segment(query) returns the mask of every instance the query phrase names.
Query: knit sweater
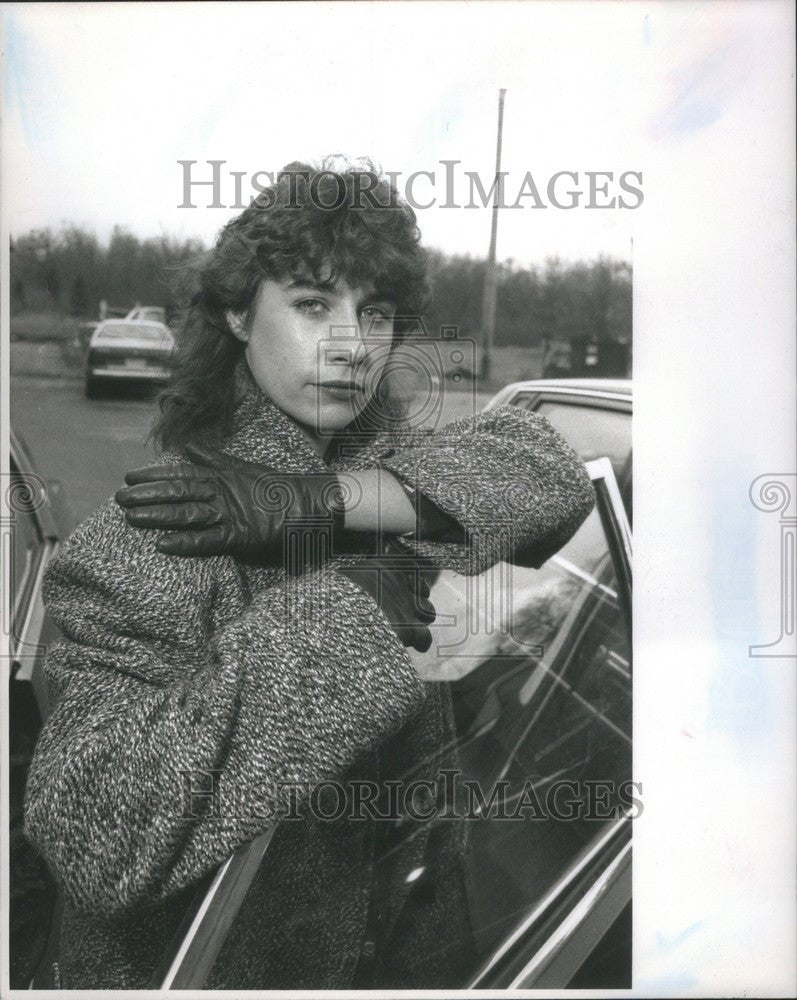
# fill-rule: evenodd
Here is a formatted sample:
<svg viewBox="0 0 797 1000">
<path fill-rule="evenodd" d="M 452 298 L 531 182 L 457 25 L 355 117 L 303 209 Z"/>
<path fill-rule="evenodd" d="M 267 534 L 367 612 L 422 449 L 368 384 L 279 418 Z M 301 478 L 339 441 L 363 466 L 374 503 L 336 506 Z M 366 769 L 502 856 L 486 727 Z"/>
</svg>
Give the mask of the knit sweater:
<svg viewBox="0 0 797 1000">
<path fill-rule="evenodd" d="M 451 734 L 450 716 L 439 688 L 421 683 L 409 657 L 374 600 L 328 562 L 297 576 L 223 556 L 187 559 L 159 553 L 155 531 L 132 528 L 111 499 L 76 530 L 47 568 L 43 600 L 64 637 L 48 651 L 45 669 L 56 703 L 37 744 L 26 792 L 26 830 L 55 872 L 66 901 L 59 973 L 62 988 L 141 988 L 147 985 L 196 882 L 289 809 L 285 789 L 357 772 L 385 776 L 384 760 L 434 762 L 434 752 Z M 383 466 L 416 487 L 467 530 L 468 544 L 403 541 L 407 548 L 460 573 L 476 573 L 520 550 L 536 566 L 574 534 L 594 503 L 592 487 L 580 460 L 541 416 L 506 407 L 452 423 L 434 434 L 406 429 L 380 434 L 337 459 L 338 471 Z M 351 983 L 362 943 L 372 874 L 372 823 L 324 823 L 309 818 L 281 823 L 208 984 L 218 988 L 344 988 Z M 264 396 L 246 373 L 234 424 L 222 451 L 285 472 L 304 473 L 328 469 L 293 423 Z M 421 934 L 431 932 L 437 910 L 428 906 L 409 923 L 398 918 L 413 907 L 405 892 L 397 891 L 391 926 L 404 925 L 402 965 L 386 964 L 385 985 L 426 985 Z M 186 812 L 186 776 L 212 774 L 218 779 L 219 799 L 212 807 L 205 798 Z M 425 848 L 420 836 L 396 856 L 389 879 L 398 886 Z M 464 927 L 451 926 L 452 962 Z"/>
</svg>

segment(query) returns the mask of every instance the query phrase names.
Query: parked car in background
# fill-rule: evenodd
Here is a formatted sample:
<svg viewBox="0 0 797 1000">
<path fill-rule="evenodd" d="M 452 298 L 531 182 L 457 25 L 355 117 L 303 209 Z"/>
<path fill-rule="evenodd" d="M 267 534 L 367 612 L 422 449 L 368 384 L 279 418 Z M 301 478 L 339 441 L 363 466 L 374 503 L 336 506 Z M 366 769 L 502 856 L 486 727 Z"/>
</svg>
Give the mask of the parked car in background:
<svg viewBox="0 0 797 1000">
<path fill-rule="evenodd" d="M 88 398 L 93 398 L 115 381 L 166 382 L 171 374 L 171 359 L 175 344 L 173 335 L 164 323 L 147 320 L 109 319 L 100 324 L 91 336 L 86 365 L 85 391 Z"/>
<path fill-rule="evenodd" d="M 148 321 L 157 322 L 166 325 L 166 311 L 164 307 L 156 306 L 136 306 L 126 314 L 125 319 L 129 321 Z"/>
<path fill-rule="evenodd" d="M 631 368 L 631 351 L 629 343 L 619 340 L 600 340 L 594 336 L 573 336 L 565 340 L 546 338 L 543 343 L 542 378 L 547 379 L 585 377 L 616 378 L 624 378 L 629 375 Z"/>
<path fill-rule="evenodd" d="M 132 322 L 145 321 L 157 322 L 166 325 L 166 308 L 159 306 L 137 306 L 127 311 L 124 307 L 113 307 L 102 301 L 99 320 L 85 320 L 79 323 L 76 335 L 73 340 L 73 346 L 80 353 L 86 352 L 92 336 L 96 329 L 105 321 L 111 319 L 124 319 Z"/>
<path fill-rule="evenodd" d="M 79 323 L 76 334 L 73 340 L 73 347 L 82 355 L 87 351 L 92 335 L 100 324 L 100 321 L 84 321 Z"/>
<path fill-rule="evenodd" d="M 501 563 L 475 578 L 439 571 L 430 595 L 437 612 L 432 648 L 426 653 L 409 652 L 425 681 L 445 685 L 451 696 L 457 738 L 441 751 L 439 768 L 459 768 L 463 780 L 477 782 L 486 801 L 501 787 L 508 810 L 532 792 L 541 805 L 541 815 L 511 820 L 489 813 L 468 823 L 469 846 L 464 856 L 464 875 L 473 941 L 454 988 L 628 988 L 631 984 L 631 827 L 641 808 L 632 779 L 631 626 L 631 387 L 629 381 L 528 381 L 505 387 L 486 408 L 508 403 L 542 413 L 586 461 L 598 499 L 594 510 L 568 544 L 539 568 Z M 268 830 L 236 852 L 199 888 L 181 929 L 167 948 L 150 985 L 160 989 L 201 989 L 259 866 L 271 863 Z M 421 866 L 406 874 L 412 892 L 422 898 L 431 874 L 451 865 L 432 829 Z M 414 824 L 397 821 L 387 843 L 414 835 Z M 438 812 L 428 820 L 432 825 L 447 822 Z"/>
<path fill-rule="evenodd" d="M 4 491 L 2 518 L 2 550 L 8 561 L 10 600 L 10 628 L 7 635 L 10 659 L 9 684 L 9 879 L 10 987 L 26 988 L 45 948 L 56 896 L 55 886 L 45 863 L 23 836 L 23 798 L 29 763 L 42 723 L 50 708 L 42 664 L 47 646 L 58 637 L 57 630 L 45 612 L 40 592 L 45 569 L 61 543 L 76 525 L 59 482 L 46 480 L 36 468 L 22 441 L 12 430 L 10 437 L 10 479 Z"/>
</svg>

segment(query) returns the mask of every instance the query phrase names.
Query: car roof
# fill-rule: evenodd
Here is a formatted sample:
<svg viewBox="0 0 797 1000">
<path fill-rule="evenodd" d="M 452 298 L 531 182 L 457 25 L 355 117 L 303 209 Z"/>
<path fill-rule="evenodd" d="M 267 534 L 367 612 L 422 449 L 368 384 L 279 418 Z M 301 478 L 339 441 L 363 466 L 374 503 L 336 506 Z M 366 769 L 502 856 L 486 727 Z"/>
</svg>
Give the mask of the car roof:
<svg viewBox="0 0 797 1000">
<path fill-rule="evenodd" d="M 612 403 L 624 409 L 632 404 L 632 383 L 630 379 L 605 378 L 573 378 L 571 379 L 548 379 L 530 380 L 508 384 L 498 391 L 483 408 L 487 411 L 508 403 L 517 395 L 523 393 L 549 393 L 552 397 L 569 395 L 580 397 L 584 400 L 602 400 L 606 403 Z"/>
<path fill-rule="evenodd" d="M 632 395 L 632 380 L 616 378 L 576 378 L 572 379 L 542 379 L 519 382 L 508 385 L 501 391 L 506 392 L 511 389 L 517 391 L 532 391 L 546 388 L 592 390 L 597 393 L 609 392 Z"/>
<path fill-rule="evenodd" d="M 112 318 L 102 321 L 98 327 L 125 325 L 123 326 L 139 326 L 164 327 L 166 325 L 157 320 Z"/>
<path fill-rule="evenodd" d="M 173 340 L 174 336 L 168 326 L 160 321 L 152 320 L 130 320 L 122 318 L 114 318 L 105 320 L 98 324 L 92 332 L 92 341 L 102 337 L 104 333 L 112 329 L 127 328 L 128 339 L 133 339 L 137 336 L 149 335 L 153 332 L 167 335 Z"/>
</svg>

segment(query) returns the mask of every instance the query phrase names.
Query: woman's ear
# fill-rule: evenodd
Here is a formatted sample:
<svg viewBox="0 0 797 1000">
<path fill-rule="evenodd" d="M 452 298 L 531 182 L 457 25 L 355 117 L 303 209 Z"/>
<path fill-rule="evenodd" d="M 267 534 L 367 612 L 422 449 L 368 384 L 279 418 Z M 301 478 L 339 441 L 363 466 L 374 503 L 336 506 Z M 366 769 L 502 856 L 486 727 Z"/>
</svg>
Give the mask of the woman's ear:
<svg viewBox="0 0 797 1000">
<path fill-rule="evenodd" d="M 248 332 L 246 332 L 244 315 L 229 310 L 225 312 L 225 317 L 232 332 L 236 338 L 244 342 L 248 342 Z"/>
</svg>

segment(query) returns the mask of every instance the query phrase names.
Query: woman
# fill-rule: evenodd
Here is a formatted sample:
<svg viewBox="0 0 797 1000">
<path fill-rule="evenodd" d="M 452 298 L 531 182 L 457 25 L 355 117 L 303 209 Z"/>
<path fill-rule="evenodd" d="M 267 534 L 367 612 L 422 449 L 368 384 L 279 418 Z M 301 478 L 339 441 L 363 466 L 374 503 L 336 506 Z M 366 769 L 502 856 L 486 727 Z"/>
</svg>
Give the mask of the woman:
<svg viewBox="0 0 797 1000">
<path fill-rule="evenodd" d="M 56 706 L 40 738 L 27 786 L 26 826 L 61 882 L 67 905 L 55 983 L 63 988 L 145 987 L 197 881 L 232 852 L 283 817 L 207 985 L 216 988 L 324 988 L 456 985 L 458 947 L 467 946 L 467 914 L 459 868 L 463 840 L 454 824 L 436 837 L 437 874 L 420 894 L 406 880 L 431 848 L 428 830 L 391 849 L 376 882 L 373 863 L 387 836 L 375 821 L 328 823 L 304 811 L 300 820 L 285 818 L 321 781 L 357 775 L 385 782 L 399 775 L 432 773 L 452 729 L 449 708 L 438 686 L 421 683 L 404 646 L 428 647 L 432 610 L 419 575 L 384 559 L 385 536 L 412 558 L 471 574 L 515 553 L 536 566 L 567 541 L 593 506 L 591 485 L 580 461 L 542 418 L 509 407 L 456 422 L 432 435 L 403 427 L 389 391 L 391 350 L 416 326 L 426 292 L 425 261 L 412 211 L 371 170 L 320 171 L 293 163 L 264 195 L 224 229 L 204 265 L 183 327 L 183 356 L 157 427 L 162 464 L 128 475 L 128 486 L 80 527 L 49 566 L 45 602 L 65 636 L 46 658 Z"/>
</svg>

